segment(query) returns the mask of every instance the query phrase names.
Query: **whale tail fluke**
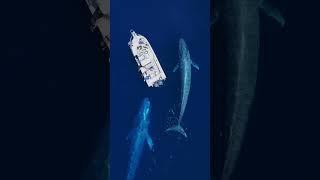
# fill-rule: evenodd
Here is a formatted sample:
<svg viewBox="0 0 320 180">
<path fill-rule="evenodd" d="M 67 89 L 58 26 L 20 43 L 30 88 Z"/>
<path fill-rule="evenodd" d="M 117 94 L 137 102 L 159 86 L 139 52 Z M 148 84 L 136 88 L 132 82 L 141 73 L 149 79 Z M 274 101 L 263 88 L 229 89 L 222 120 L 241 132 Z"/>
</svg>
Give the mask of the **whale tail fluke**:
<svg viewBox="0 0 320 180">
<path fill-rule="evenodd" d="M 187 135 L 185 131 L 181 126 L 179 123 L 178 125 L 171 127 L 167 129 L 166 128 L 166 132 L 170 131 L 174 131 L 179 133 L 185 137 L 186 139 L 187 137 Z"/>
</svg>

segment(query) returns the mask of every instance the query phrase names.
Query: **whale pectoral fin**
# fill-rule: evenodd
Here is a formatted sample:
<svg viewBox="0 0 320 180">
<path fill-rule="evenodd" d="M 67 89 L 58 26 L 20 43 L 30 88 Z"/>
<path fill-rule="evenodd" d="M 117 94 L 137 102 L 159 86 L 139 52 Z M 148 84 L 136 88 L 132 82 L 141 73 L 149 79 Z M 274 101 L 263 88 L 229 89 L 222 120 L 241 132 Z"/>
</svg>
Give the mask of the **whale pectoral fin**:
<svg viewBox="0 0 320 180">
<path fill-rule="evenodd" d="M 196 65 L 196 63 L 192 61 L 192 66 L 198 70 L 199 70 L 199 67 L 197 63 Z"/>
<path fill-rule="evenodd" d="M 285 20 L 281 13 L 280 13 L 279 9 L 276 8 L 270 4 L 267 0 L 263 0 L 260 5 L 260 8 L 269 16 L 273 18 L 277 21 L 279 22 L 282 27 L 285 25 Z"/>
<path fill-rule="evenodd" d="M 173 71 L 174 72 L 178 71 L 177 70 L 180 66 L 179 62 L 174 68 Z"/>
<path fill-rule="evenodd" d="M 146 137 L 147 143 L 151 151 L 154 151 L 154 147 L 152 146 L 154 146 L 153 141 L 148 132 L 146 135 Z"/>
</svg>

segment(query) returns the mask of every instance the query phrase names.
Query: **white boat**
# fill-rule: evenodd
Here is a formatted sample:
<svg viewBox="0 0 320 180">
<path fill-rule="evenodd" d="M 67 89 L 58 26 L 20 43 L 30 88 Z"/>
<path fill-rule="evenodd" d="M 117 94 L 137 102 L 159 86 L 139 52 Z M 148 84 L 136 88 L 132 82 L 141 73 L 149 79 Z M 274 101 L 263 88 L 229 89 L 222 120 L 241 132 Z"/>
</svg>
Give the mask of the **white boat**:
<svg viewBox="0 0 320 180">
<path fill-rule="evenodd" d="M 132 36 L 128 44 L 137 63 L 139 67 L 139 71 L 141 72 L 145 82 L 147 83 L 148 87 L 158 87 L 163 84 L 163 82 L 166 78 L 166 76 L 148 40 L 143 36 L 134 32 L 132 29 L 131 32 L 130 30 Z"/>
</svg>

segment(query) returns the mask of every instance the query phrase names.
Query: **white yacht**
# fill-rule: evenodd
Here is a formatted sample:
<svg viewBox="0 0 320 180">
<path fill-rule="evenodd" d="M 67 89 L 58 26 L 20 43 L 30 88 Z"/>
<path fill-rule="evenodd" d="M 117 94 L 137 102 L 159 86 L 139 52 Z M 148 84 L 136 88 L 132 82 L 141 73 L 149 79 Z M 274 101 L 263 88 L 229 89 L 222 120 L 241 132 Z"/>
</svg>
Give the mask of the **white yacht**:
<svg viewBox="0 0 320 180">
<path fill-rule="evenodd" d="M 163 82 L 166 78 L 166 76 L 148 40 L 143 36 L 134 32 L 135 31 L 131 30 L 131 35 L 132 35 L 128 44 L 132 52 L 139 67 L 139 71 L 141 72 L 145 82 L 147 83 L 148 87 L 158 87 L 163 84 Z"/>
</svg>

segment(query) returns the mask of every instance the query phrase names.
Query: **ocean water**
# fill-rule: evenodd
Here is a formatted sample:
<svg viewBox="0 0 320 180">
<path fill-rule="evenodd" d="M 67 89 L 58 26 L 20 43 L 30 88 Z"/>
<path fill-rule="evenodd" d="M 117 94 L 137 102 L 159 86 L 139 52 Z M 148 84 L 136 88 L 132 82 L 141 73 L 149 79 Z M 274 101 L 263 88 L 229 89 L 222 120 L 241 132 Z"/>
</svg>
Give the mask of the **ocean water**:
<svg viewBox="0 0 320 180">
<path fill-rule="evenodd" d="M 111 1 L 111 24 L 110 83 L 110 180 L 117 180 L 126 179 L 130 155 L 130 142 L 126 138 L 134 127 L 134 120 L 140 108 L 143 98 L 149 97 L 152 105 L 149 132 L 153 140 L 155 152 L 151 152 L 145 143 L 140 163 L 137 169 L 135 180 L 181 179 L 190 180 L 196 179 L 205 180 L 210 178 L 210 35 L 209 26 L 210 4 L 209 0 L 202 1 L 186 0 L 157 1 L 151 0 L 130 1 L 126 0 Z M 148 88 L 142 78 L 128 44 L 131 36 L 130 29 L 146 37 L 153 48 L 167 76 L 163 86 L 156 88 Z M 182 121 L 182 125 L 188 136 L 187 139 L 176 133 L 165 133 L 166 129 L 177 122 L 169 118 L 171 108 L 178 116 L 180 108 L 179 104 L 181 83 L 180 71 L 172 72 L 173 68 L 179 61 L 178 43 L 180 38 L 184 38 L 190 51 L 191 59 L 199 65 L 200 70 L 192 69 L 192 80 L 188 103 Z"/>
</svg>

